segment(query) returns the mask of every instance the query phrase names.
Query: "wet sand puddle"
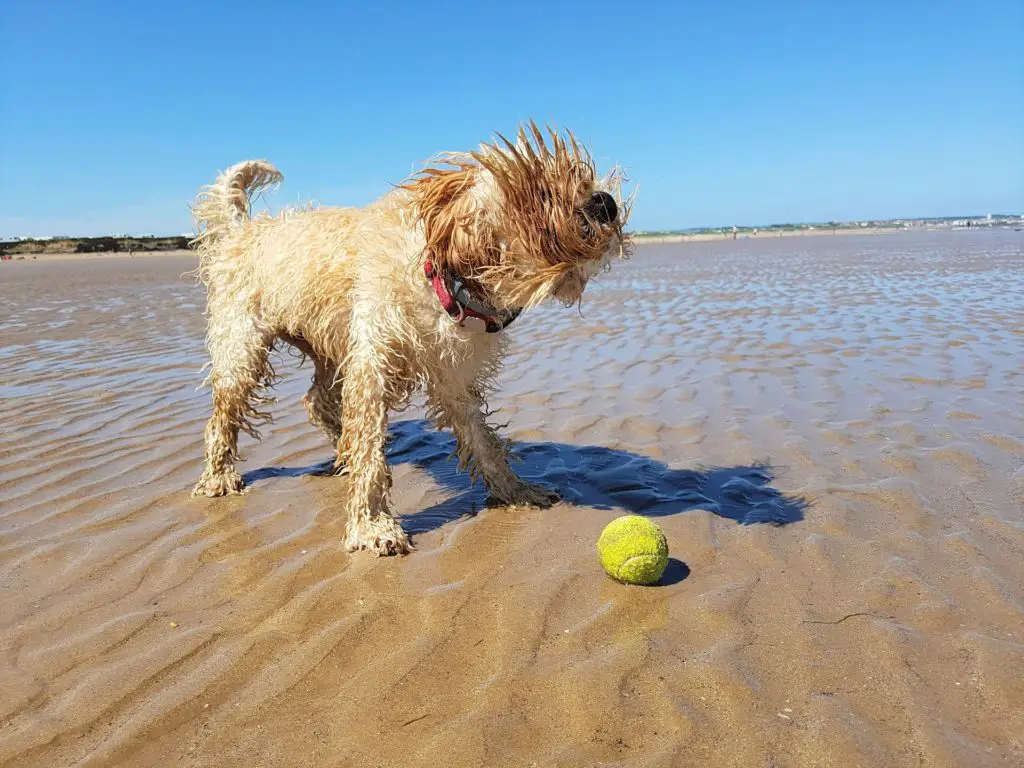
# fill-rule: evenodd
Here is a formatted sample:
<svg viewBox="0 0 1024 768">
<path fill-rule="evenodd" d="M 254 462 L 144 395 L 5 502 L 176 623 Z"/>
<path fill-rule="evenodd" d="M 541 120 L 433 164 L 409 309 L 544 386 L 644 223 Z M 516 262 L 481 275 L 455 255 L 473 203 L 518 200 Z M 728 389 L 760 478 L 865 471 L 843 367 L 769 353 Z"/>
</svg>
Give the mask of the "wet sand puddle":
<svg viewBox="0 0 1024 768">
<path fill-rule="evenodd" d="M 396 417 L 389 452 L 395 467 L 394 502 L 418 548 L 406 559 L 377 559 L 340 550 L 345 479 L 317 475 L 331 451 L 297 403 L 311 372 L 283 359 L 277 405 L 261 444 L 242 438 L 249 495 L 217 500 L 188 498 L 200 468 L 209 394 L 202 389 L 203 291 L 181 276 L 193 263 L 175 257 L 3 265 L 0 282 L 0 764 L 23 766 L 305 765 L 626 766 L 1007 766 L 1024 762 L 1024 427 L 1021 404 L 1024 340 L 1024 245 L 1018 233 L 830 237 L 648 246 L 595 283 L 582 312 L 547 307 L 517 321 L 496 419 L 509 421 L 523 475 L 559 487 L 567 501 L 548 511 L 492 509 L 453 467 L 451 436 L 429 430 L 415 409 Z M 629 511 L 652 515 L 666 531 L 674 559 L 661 587 L 631 588 L 609 581 L 597 565 L 593 544 L 606 522 Z"/>
</svg>

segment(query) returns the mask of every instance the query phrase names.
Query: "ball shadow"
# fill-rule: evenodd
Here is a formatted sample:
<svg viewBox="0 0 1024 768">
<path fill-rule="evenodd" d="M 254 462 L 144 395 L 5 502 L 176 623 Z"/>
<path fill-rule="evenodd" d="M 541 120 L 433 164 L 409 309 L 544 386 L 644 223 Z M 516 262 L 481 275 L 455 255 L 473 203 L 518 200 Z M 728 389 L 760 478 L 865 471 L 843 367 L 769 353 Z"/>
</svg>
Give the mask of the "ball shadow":
<svg viewBox="0 0 1024 768">
<path fill-rule="evenodd" d="M 655 586 L 663 587 L 678 584 L 685 580 L 690 574 L 690 569 L 685 563 L 675 558 L 670 557 L 666 568 L 661 577 Z"/>
</svg>

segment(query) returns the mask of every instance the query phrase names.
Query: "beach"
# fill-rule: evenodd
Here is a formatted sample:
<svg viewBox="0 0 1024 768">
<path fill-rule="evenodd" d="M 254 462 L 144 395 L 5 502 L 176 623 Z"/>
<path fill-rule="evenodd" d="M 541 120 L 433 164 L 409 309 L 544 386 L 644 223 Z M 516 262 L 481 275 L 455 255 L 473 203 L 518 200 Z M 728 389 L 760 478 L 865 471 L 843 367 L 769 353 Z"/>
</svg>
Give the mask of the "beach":
<svg viewBox="0 0 1024 768">
<path fill-rule="evenodd" d="M 343 551 L 345 480 L 318 474 L 334 455 L 299 403 L 313 369 L 285 352 L 278 356 L 275 423 L 240 441 L 249 493 L 217 500 L 189 497 L 202 465 L 202 432 L 211 404 L 203 383 L 204 296 L 191 254 L 53 259 L 0 264 L 0 765 L 7 766 L 774 766 L 1020 766 L 1024 758 L 1024 235 L 1002 230 L 646 244 L 591 285 L 579 311 L 550 305 L 525 314 L 508 330 L 513 346 L 493 402 L 528 479 L 558 488 L 565 501 L 548 510 L 492 508 L 455 468 L 452 437 L 426 426 L 420 402 L 392 419 L 393 503 L 417 549 L 405 558 L 380 558 Z M 659 587 L 618 585 L 602 572 L 593 546 L 607 522 L 630 512 L 648 515 L 666 532 L 672 560 Z"/>
</svg>

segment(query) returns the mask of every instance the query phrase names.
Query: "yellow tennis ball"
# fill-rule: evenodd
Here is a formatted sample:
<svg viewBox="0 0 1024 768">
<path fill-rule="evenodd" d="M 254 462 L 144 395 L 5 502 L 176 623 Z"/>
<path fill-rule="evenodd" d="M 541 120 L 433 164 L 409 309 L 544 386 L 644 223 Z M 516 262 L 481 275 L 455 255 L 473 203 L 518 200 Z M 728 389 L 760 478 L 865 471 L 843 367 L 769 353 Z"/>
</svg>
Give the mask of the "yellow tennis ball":
<svg viewBox="0 0 1024 768">
<path fill-rule="evenodd" d="M 660 528 L 647 518 L 637 515 L 627 515 L 615 519 L 605 527 L 597 543 L 597 549 L 602 567 L 613 578 L 619 581 L 632 584 L 653 584 L 659 580 L 668 565 L 668 547 L 666 537 Z"/>
</svg>

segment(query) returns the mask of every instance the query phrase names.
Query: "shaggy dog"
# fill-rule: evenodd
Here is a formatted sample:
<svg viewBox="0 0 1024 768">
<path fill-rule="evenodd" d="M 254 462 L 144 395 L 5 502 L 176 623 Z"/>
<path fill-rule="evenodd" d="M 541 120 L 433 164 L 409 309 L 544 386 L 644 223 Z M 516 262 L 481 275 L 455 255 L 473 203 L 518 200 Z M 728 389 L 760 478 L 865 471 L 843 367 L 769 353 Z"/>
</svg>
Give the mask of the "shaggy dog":
<svg viewBox="0 0 1024 768">
<path fill-rule="evenodd" d="M 553 297 L 570 307 L 580 301 L 588 281 L 614 258 L 627 256 L 631 243 L 623 231 L 630 203 L 621 199 L 618 172 L 599 180 L 591 157 L 570 134 L 543 133 L 531 122 L 512 143 L 503 137 L 472 152 L 448 154 L 364 209 L 322 208 L 249 218 L 251 195 L 283 179 L 273 165 L 255 160 L 235 164 L 201 192 L 194 205 L 201 278 L 207 287 L 208 335 L 213 411 L 205 430 L 205 468 L 193 493 L 212 497 L 242 492 L 244 482 L 235 467 L 239 429 L 258 439 L 257 425 L 268 420 L 264 390 L 274 382 L 268 355 L 277 341 L 292 345 L 315 363 L 312 385 L 303 399 L 312 424 L 320 428 L 336 447 L 335 471 L 349 474 L 345 547 L 385 555 L 408 553 L 411 543 L 388 509 L 391 477 L 385 454 L 389 411 L 402 409 L 415 391 L 425 393 L 430 419 L 440 428 L 451 428 L 456 436 L 459 467 L 485 483 L 495 503 L 547 506 L 559 499 L 551 490 L 524 482 L 510 469 L 508 447 L 487 421 L 486 395 L 492 391 L 507 341 L 501 331 L 522 311 Z"/>
</svg>

